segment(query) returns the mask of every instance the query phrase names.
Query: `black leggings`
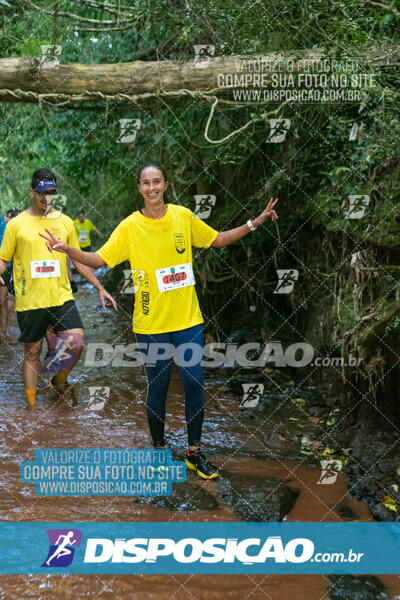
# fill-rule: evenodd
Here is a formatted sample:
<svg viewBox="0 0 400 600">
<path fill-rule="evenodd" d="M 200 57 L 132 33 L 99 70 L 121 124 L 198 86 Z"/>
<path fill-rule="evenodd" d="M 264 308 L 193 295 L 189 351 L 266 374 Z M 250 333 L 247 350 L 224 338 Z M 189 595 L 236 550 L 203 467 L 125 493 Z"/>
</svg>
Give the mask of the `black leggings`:
<svg viewBox="0 0 400 600">
<path fill-rule="evenodd" d="M 175 349 L 182 344 L 193 344 L 194 351 L 186 349 L 181 367 L 177 358 L 179 370 L 185 393 L 185 413 L 189 446 L 199 446 L 204 414 L 204 390 L 203 369 L 201 362 L 203 351 L 203 325 L 199 324 L 190 328 L 170 333 L 152 334 L 136 334 L 137 342 L 141 344 L 171 344 Z M 153 441 L 154 447 L 163 446 L 165 442 L 164 437 L 166 400 L 171 374 L 171 357 L 157 358 L 154 364 L 150 364 L 148 359 L 151 355 L 151 351 L 148 346 L 144 351 L 145 369 L 148 381 L 148 387 L 146 404 L 148 422 Z M 193 366 L 187 365 L 183 362 L 194 362 Z"/>
</svg>

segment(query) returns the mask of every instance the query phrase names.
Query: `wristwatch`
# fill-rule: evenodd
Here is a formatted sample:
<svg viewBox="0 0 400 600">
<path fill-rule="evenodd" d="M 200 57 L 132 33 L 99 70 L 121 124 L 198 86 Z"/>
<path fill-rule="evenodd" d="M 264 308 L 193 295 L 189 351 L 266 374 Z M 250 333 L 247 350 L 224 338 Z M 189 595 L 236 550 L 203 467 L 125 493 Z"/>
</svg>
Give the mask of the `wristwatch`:
<svg viewBox="0 0 400 600">
<path fill-rule="evenodd" d="M 252 232 L 256 231 L 256 227 L 254 227 L 251 220 L 249 219 L 247 222 L 247 224 L 249 228 Z"/>
</svg>

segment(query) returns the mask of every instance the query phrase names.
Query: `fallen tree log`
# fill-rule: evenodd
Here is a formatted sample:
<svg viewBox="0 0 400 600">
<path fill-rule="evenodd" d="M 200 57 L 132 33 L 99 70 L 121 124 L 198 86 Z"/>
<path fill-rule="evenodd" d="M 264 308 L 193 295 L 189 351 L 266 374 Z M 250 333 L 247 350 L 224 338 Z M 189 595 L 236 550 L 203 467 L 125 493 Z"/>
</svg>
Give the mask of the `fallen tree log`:
<svg viewBox="0 0 400 600">
<path fill-rule="evenodd" d="M 266 88 L 270 87 L 272 73 L 290 73 L 297 74 L 310 72 L 313 68 L 318 72 L 317 66 L 323 61 L 337 60 L 337 64 L 352 61 L 360 66 L 360 73 L 373 70 L 378 67 L 394 67 L 400 63 L 400 47 L 382 50 L 374 48 L 367 51 L 361 56 L 358 50 L 353 56 L 334 58 L 329 56 L 322 50 L 309 50 L 281 53 L 272 53 L 260 56 L 236 56 L 210 57 L 208 66 L 199 68 L 195 61 L 139 61 L 110 64 L 82 64 L 76 63 L 64 64 L 33 57 L 6 58 L 0 59 L 0 101 L 15 102 L 37 102 L 38 95 L 44 96 L 51 94 L 53 98 L 45 99 L 46 103 L 53 103 L 76 99 L 79 103 L 93 101 L 93 94 L 114 97 L 120 102 L 124 101 L 119 95 L 142 97 L 142 95 L 174 94 L 178 96 L 191 93 L 222 96 L 235 89 L 247 89 L 244 76 L 250 73 L 263 76 L 262 85 L 257 84 L 257 78 L 253 78 L 252 86 Z M 225 85 L 229 75 L 229 86 Z"/>
</svg>

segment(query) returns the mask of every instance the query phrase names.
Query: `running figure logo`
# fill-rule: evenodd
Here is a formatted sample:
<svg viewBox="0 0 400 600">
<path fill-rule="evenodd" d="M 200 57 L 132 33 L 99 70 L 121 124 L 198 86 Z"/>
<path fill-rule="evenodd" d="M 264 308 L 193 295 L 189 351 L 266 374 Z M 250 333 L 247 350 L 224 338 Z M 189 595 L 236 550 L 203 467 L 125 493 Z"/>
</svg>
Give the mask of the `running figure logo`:
<svg viewBox="0 0 400 600">
<path fill-rule="evenodd" d="M 56 568 L 69 566 L 72 562 L 74 556 L 75 548 L 72 546 L 79 547 L 82 539 L 82 533 L 80 530 L 56 529 L 46 530 L 49 537 L 50 545 L 49 551 L 46 560 L 41 566 L 44 567 L 56 567 Z"/>
<path fill-rule="evenodd" d="M 63 211 L 66 207 L 67 201 L 67 196 L 59 194 L 55 195 L 49 195 L 49 194 L 45 196 L 47 204 L 48 204 L 48 208 L 46 212 L 42 218 L 56 219 L 60 217 L 63 213 Z M 50 210 L 53 209 L 53 212 Z"/>
<path fill-rule="evenodd" d="M 47 68 L 48 69 L 56 67 L 59 63 L 59 56 L 61 55 L 62 47 L 61 45 L 41 45 L 42 56 L 40 61 L 39 66 L 43 69 Z"/>
<path fill-rule="evenodd" d="M 195 215 L 202 219 L 205 219 L 209 217 L 211 212 L 212 207 L 216 204 L 216 195 L 195 195 L 194 196 L 196 204 L 195 212 L 194 210 Z"/>
<path fill-rule="evenodd" d="M 131 118 L 127 119 L 119 119 L 120 125 L 120 134 L 117 143 L 131 143 L 135 142 L 136 138 L 137 132 L 141 127 L 141 119 L 134 119 Z"/>
<path fill-rule="evenodd" d="M 70 369 L 75 359 L 76 352 L 80 346 L 82 337 L 80 333 L 74 333 L 66 334 L 62 332 L 57 335 L 57 340 L 55 348 L 47 358 L 42 370 L 43 373 L 56 373 L 62 370 L 66 370 Z"/>
<path fill-rule="evenodd" d="M 316 484 L 332 484 L 336 482 L 337 476 L 342 467 L 342 462 L 339 460 L 320 460 L 321 468 L 321 475 Z"/>
<path fill-rule="evenodd" d="M 106 401 L 109 397 L 110 393 L 110 387 L 92 386 L 88 388 L 90 397 L 87 405 L 85 410 L 97 411 L 103 409 Z"/>
<path fill-rule="evenodd" d="M 242 384 L 244 394 L 242 399 L 239 405 L 240 408 L 254 408 L 258 405 L 259 401 L 260 395 L 262 395 L 264 390 L 264 384 Z"/>
<path fill-rule="evenodd" d="M 266 143 L 280 143 L 284 141 L 287 133 L 290 128 L 291 124 L 291 119 L 282 119 L 277 118 L 268 120 L 270 125 L 270 131 L 269 136 Z"/>
<path fill-rule="evenodd" d="M 214 55 L 215 51 L 215 45 L 195 45 L 193 46 L 195 53 L 195 57 L 193 62 L 191 68 L 201 69 L 206 68 L 209 66 L 211 59 Z"/>
<path fill-rule="evenodd" d="M 370 195 L 348 195 L 349 204 L 349 208 L 344 211 L 344 218 L 349 219 L 359 219 L 363 217 L 365 213 L 366 208 L 369 204 L 370 200 Z"/>
<path fill-rule="evenodd" d="M 123 287 L 121 293 L 126 294 L 136 294 L 139 290 L 141 284 L 145 279 L 145 271 L 141 269 L 133 269 L 135 270 L 128 269 L 124 269 L 124 282 Z"/>
<path fill-rule="evenodd" d="M 287 294 L 292 292 L 294 286 L 294 282 L 298 280 L 298 276 L 299 274 L 298 270 L 294 269 L 278 269 L 277 272 L 278 279 L 278 283 L 276 288 L 273 293 L 276 294 Z"/>
</svg>

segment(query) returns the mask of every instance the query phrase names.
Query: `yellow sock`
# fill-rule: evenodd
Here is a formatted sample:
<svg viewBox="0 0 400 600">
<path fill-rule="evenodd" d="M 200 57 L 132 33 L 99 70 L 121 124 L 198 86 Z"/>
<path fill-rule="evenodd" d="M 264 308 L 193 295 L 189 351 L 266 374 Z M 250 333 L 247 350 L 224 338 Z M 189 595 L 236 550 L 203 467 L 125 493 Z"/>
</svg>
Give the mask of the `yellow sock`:
<svg viewBox="0 0 400 600">
<path fill-rule="evenodd" d="M 62 371 L 58 372 L 55 378 L 55 380 L 56 384 L 61 385 L 65 384 L 67 380 L 67 378 L 70 372 L 70 370 L 66 371 Z"/>
<path fill-rule="evenodd" d="M 25 392 L 26 396 L 26 400 L 29 407 L 34 407 L 36 403 L 36 390 L 34 389 L 26 389 Z"/>
</svg>

